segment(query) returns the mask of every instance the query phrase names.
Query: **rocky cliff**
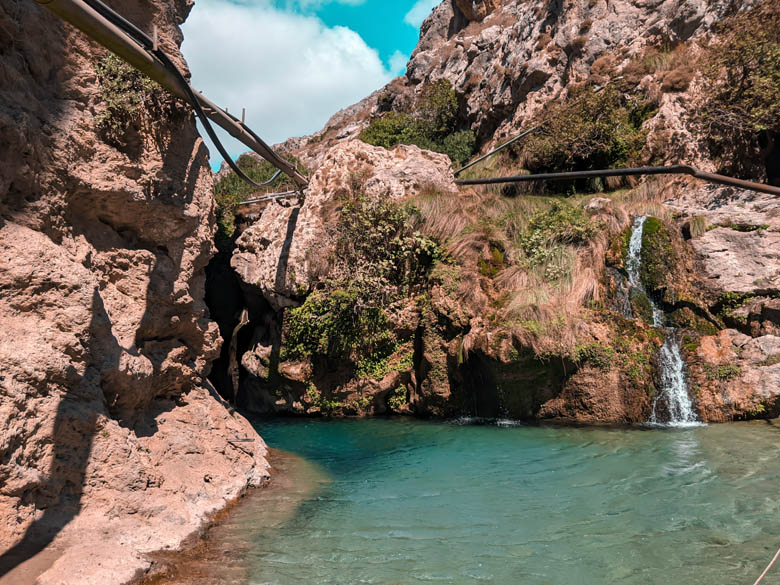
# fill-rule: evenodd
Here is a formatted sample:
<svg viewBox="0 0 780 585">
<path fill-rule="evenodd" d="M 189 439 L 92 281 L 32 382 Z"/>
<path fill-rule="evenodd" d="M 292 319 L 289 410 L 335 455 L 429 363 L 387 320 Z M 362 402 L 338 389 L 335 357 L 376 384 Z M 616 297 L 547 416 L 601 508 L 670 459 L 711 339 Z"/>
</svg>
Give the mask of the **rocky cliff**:
<svg viewBox="0 0 780 585">
<path fill-rule="evenodd" d="M 215 226 L 212 178 L 205 148 L 197 133 L 191 111 L 33 2 L 0 1 L 0 366 L 0 552 L 0 582 L 22 583 L 17 567 L 54 540 L 60 558 L 40 576 L 38 583 L 127 583 L 151 566 L 144 553 L 177 546 L 212 514 L 251 485 L 260 485 L 267 476 L 264 444 L 247 422 L 224 404 L 205 378 L 221 340 L 204 301 L 205 267 L 211 256 Z M 164 48 L 184 66 L 177 48 L 182 39 L 179 29 L 192 3 L 176 1 L 110 3 L 146 31 L 157 24 Z"/>
<path fill-rule="evenodd" d="M 446 153 L 455 164 L 521 130 L 541 125 L 538 131 L 467 174 L 477 176 L 678 163 L 777 184 L 780 46 L 777 2 L 669 0 L 657 2 L 578 0 L 553 3 L 445 0 L 425 22 L 405 76 L 333 117 L 321 132 L 281 145 L 316 173 L 304 206 L 291 210 L 272 205 L 244 215 L 246 227 L 236 241 L 232 264 L 239 275 L 249 316 L 236 353 L 238 402 L 264 412 L 352 414 L 394 412 L 447 416 L 466 414 L 588 422 L 646 422 L 660 395 L 659 350 L 665 335 L 652 325 L 648 296 L 664 309 L 666 324 L 678 328 L 691 396 L 701 420 L 727 420 L 775 415 L 778 411 L 777 298 L 780 267 L 773 243 L 780 228 L 778 198 L 686 180 L 589 181 L 499 188 L 458 189 L 446 169 Z M 632 217 L 653 216 L 643 240 L 642 287 L 629 286 L 626 259 Z M 443 153 L 441 159 L 401 143 Z"/>
</svg>

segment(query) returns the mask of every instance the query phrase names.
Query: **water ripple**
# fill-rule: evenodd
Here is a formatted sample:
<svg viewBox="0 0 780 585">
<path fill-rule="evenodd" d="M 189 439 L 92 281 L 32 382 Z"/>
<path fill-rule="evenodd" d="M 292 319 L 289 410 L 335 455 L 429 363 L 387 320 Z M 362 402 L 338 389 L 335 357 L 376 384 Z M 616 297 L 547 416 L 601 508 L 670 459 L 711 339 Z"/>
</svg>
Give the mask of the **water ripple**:
<svg viewBox="0 0 780 585">
<path fill-rule="evenodd" d="M 777 487 L 780 472 L 777 428 L 766 425 L 738 425 L 685 428 L 587 429 L 529 426 L 502 420 L 461 419 L 443 424 L 402 421 L 275 422 L 258 426 L 269 445 L 295 451 L 324 467 L 333 480 L 301 504 L 298 513 L 279 528 L 263 529 L 263 518 L 257 518 L 251 545 L 251 583 L 275 585 L 320 585 L 449 583 L 456 585 L 483 583 L 537 585 L 583 584 L 660 585 L 672 582 L 723 585 L 748 581 L 766 562 L 767 539 L 780 541 L 773 520 L 780 511 Z"/>
</svg>

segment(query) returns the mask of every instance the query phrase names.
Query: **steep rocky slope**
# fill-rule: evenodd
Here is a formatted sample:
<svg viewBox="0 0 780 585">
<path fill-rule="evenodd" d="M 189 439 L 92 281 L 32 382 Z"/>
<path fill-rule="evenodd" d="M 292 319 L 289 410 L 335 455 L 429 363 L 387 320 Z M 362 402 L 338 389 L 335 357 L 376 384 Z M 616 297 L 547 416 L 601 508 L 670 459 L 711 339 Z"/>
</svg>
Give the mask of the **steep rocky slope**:
<svg viewBox="0 0 780 585">
<path fill-rule="evenodd" d="M 134 74 L 79 33 L 33 2 L 6 0 L 0 6 L 0 352 L 0 577 L 55 539 L 62 556 L 40 578 L 38 583 L 125 583 L 150 567 L 144 552 L 174 547 L 249 485 L 260 485 L 268 475 L 264 444 L 243 418 L 228 409 L 205 378 L 221 343 L 204 301 L 205 267 L 211 254 L 214 225 L 212 181 L 205 150 L 189 110 Z M 181 1 L 111 3 L 142 28 L 158 25 L 164 47 L 178 58 L 179 28 L 192 3 Z M 4 578 L 20 583 L 14 571 Z M 248 436 L 253 442 L 230 442 Z"/>
<path fill-rule="evenodd" d="M 639 422 L 647 420 L 660 392 L 658 352 L 665 336 L 650 320 L 647 292 L 666 313 L 667 324 L 679 328 L 691 397 L 703 421 L 776 415 L 778 411 L 777 301 L 780 266 L 775 248 L 780 206 L 776 197 L 675 178 L 462 189 L 421 151 L 396 144 L 412 143 L 460 158 L 472 142 L 479 151 L 518 131 L 544 122 L 542 130 L 468 173 L 473 176 L 670 163 L 685 163 L 760 181 L 778 182 L 778 100 L 778 11 L 776 2 L 668 0 L 664 2 L 582 1 L 543 3 L 511 1 L 479 2 L 445 0 L 425 22 L 405 76 L 337 115 L 317 135 L 288 141 L 281 147 L 317 173 L 303 208 L 289 211 L 273 205 L 249 211 L 233 257 L 249 315 L 234 358 L 239 403 L 264 412 L 353 414 L 395 412 L 445 416 L 468 414 L 590 422 Z M 627 285 L 626 254 L 633 216 L 654 216 L 643 240 L 643 287 Z M 397 169 L 397 160 L 411 160 L 400 192 L 386 168 Z"/>
</svg>

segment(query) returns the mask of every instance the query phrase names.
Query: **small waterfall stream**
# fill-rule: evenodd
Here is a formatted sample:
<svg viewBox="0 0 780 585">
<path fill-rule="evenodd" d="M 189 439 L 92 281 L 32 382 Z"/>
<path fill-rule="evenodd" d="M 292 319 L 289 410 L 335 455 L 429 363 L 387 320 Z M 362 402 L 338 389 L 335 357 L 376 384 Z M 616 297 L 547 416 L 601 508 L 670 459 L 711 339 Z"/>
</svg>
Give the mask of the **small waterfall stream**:
<svg viewBox="0 0 780 585">
<path fill-rule="evenodd" d="M 670 426 L 689 426 L 698 424 L 689 395 L 680 348 L 680 341 L 674 328 L 668 327 L 666 331 L 664 343 L 659 354 L 661 370 L 661 394 L 654 400 L 650 424 L 662 424 Z M 626 263 L 630 287 L 645 291 L 640 274 L 642 241 L 646 216 L 635 218 L 629 243 Z M 649 294 L 647 296 L 652 310 L 654 327 L 665 327 L 664 313 Z M 657 408 L 661 399 L 664 401 L 669 421 L 658 421 Z"/>
</svg>

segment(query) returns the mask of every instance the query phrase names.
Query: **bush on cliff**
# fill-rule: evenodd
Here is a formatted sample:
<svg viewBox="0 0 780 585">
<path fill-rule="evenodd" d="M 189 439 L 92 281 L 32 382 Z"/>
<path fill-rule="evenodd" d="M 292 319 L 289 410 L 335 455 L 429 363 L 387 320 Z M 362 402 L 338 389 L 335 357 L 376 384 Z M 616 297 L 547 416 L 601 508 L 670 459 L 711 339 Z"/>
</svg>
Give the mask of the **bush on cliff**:
<svg viewBox="0 0 780 585">
<path fill-rule="evenodd" d="M 96 119 L 99 134 L 109 144 L 118 148 L 125 147 L 129 133 L 135 127 L 137 131 L 144 125 L 168 116 L 177 111 L 185 109 L 183 103 L 171 95 L 158 84 L 114 55 L 109 53 L 95 64 L 94 68 L 100 88 L 100 98 L 106 109 Z"/>
<path fill-rule="evenodd" d="M 543 127 L 515 148 L 515 152 L 528 170 L 535 173 L 576 171 L 634 166 L 642 162 L 641 152 L 645 144 L 647 133 L 641 126 L 654 113 L 654 104 L 643 97 L 624 92 L 612 85 L 597 93 L 588 88 L 572 91 L 567 99 L 554 107 Z"/>
<path fill-rule="evenodd" d="M 357 375 L 380 379 L 384 375 L 389 358 L 403 343 L 392 330 L 387 312 L 389 307 L 423 290 L 428 282 L 429 273 L 439 254 L 438 245 L 431 239 L 416 232 L 412 227 L 419 212 L 414 207 L 361 196 L 344 203 L 338 220 L 331 234 L 335 244 L 329 278 L 310 294 L 302 305 L 286 312 L 284 325 L 285 357 L 290 359 L 309 358 L 351 362 Z"/>
<path fill-rule="evenodd" d="M 565 201 L 554 201 L 549 208 L 540 211 L 532 216 L 525 231 L 517 239 L 525 255 L 525 261 L 529 268 L 544 266 L 544 276 L 546 281 L 554 281 L 570 274 L 571 270 L 570 256 L 567 252 L 566 246 L 579 246 L 587 243 L 598 232 L 598 226 L 579 208 Z"/>
<path fill-rule="evenodd" d="M 741 11 L 720 25 L 720 38 L 711 46 L 706 66 L 703 70 L 705 83 L 705 101 L 698 117 L 698 128 L 709 140 L 713 155 L 719 158 L 726 172 L 750 175 L 756 168 L 756 138 L 763 130 L 780 134 L 780 4 L 773 0 L 763 0 L 747 10 Z"/>
<path fill-rule="evenodd" d="M 255 195 L 259 195 L 262 191 L 248 183 L 231 170 L 219 177 L 215 183 L 215 194 L 217 206 L 217 230 L 216 241 L 218 249 L 233 237 L 235 228 L 235 214 L 239 204 Z M 263 183 L 267 181 L 278 171 L 271 163 L 256 156 L 248 154 L 242 154 L 236 161 L 237 166 L 252 180 L 257 183 Z M 274 191 L 294 189 L 294 182 L 283 174 L 267 188 Z M 302 164 L 294 157 L 284 157 L 299 170 L 303 170 Z"/>
<path fill-rule="evenodd" d="M 439 80 L 426 86 L 416 101 L 413 112 L 392 111 L 373 120 L 361 134 L 360 139 L 369 144 L 389 148 L 401 144 L 417 145 L 421 148 L 446 154 L 455 162 L 465 162 L 474 152 L 476 141 L 473 130 L 458 130 L 459 121 L 457 117 L 458 105 L 457 96 L 448 80 Z"/>
</svg>

